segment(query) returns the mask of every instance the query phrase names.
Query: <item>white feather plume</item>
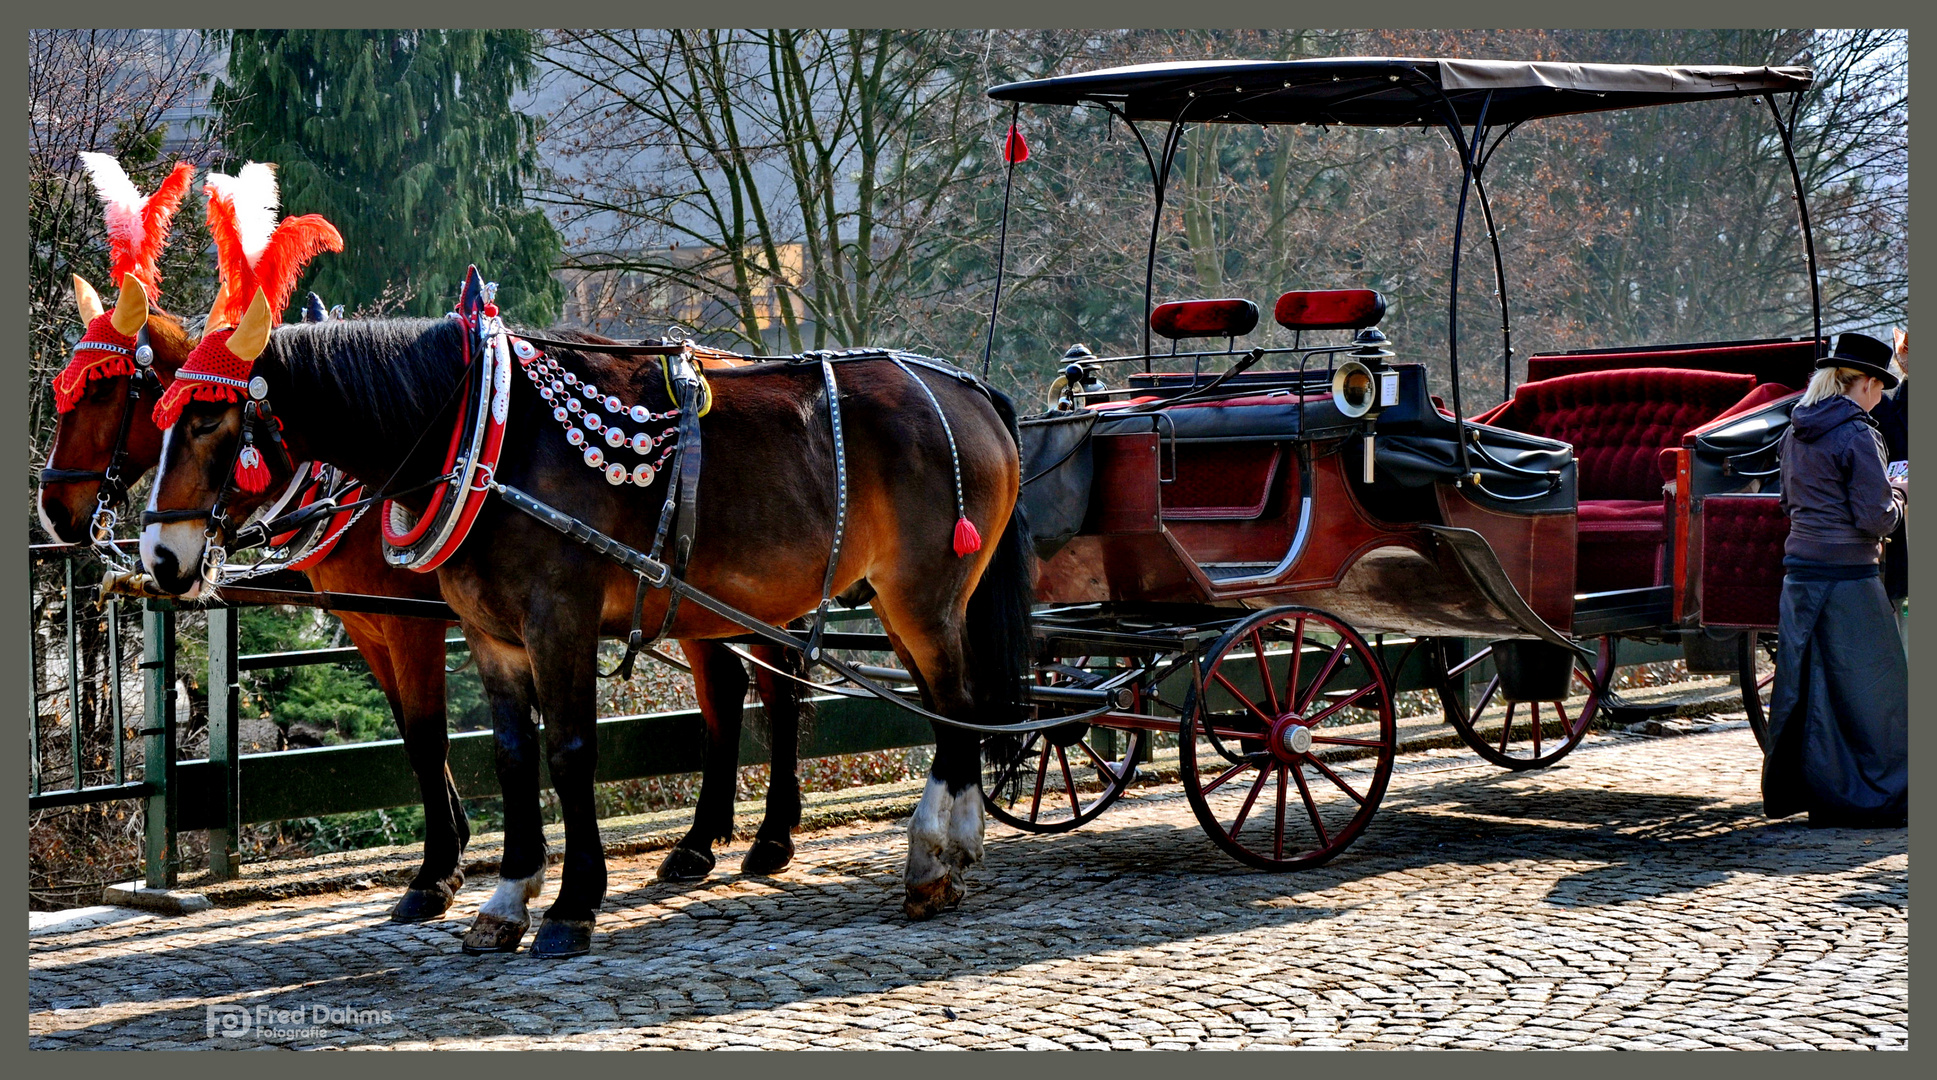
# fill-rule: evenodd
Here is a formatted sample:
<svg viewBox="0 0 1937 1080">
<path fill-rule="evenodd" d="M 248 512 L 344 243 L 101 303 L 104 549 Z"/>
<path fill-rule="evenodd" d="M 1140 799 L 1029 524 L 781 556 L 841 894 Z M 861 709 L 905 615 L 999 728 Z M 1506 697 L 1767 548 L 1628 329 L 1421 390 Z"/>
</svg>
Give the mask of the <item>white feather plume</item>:
<svg viewBox="0 0 1937 1080">
<path fill-rule="evenodd" d="M 130 251 L 140 251 L 145 232 L 142 211 L 145 201 L 116 159 L 111 155 L 95 152 L 81 152 L 79 156 L 93 183 L 104 208 L 105 221 L 109 233 Z"/>
<path fill-rule="evenodd" d="M 237 227 L 245 256 L 252 268 L 266 247 L 278 222 L 279 194 L 273 163 L 248 162 L 235 177 L 212 172 L 207 176 L 206 185 L 235 207 Z"/>
</svg>

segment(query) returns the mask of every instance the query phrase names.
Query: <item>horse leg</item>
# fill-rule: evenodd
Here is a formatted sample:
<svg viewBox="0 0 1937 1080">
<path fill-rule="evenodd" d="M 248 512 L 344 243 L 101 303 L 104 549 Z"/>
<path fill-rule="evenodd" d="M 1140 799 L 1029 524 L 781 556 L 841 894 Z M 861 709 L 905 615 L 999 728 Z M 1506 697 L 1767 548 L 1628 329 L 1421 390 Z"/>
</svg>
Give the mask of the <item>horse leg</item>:
<svg viewBox="0 0 1937 1080">
<path fill-rule="evenodd" d="M 729 839 L 732 831 L 741 725 L 748 681 L 744 665 L 726 644 L 712 641 L 681 641 L 681 646 L 689 661 L 707 732 L 701 788 L 691 829 L 669 853 L 656 874 L 660 881 L 694 881 L 706 878 L 716 863 L 712 843 Z"/>
<path fill-rule="evenodd" d="M 448 910 L 465 879 L 462 857 L 470 836 L 469 824 L 448 766 L 448 749 L 444 625 L 436 620 L 384 618 L 399 703 L 400 728 L 407 753 L 419 783 L 425 814 L 424 863 L 390 916 L 394 922 L 420 922 L 439 917 Z"/>
<path fill-rule="evenodd" d="M 491 708 L 495 737 L 497 774 L 503 799 L 505 838 L 497 888 L 481 909 L 463 940 L 463 950 L 470 954 L 516 951 L 531 923 L 527 905 L 542 892 L 546 858 L 539 797 L 539 739 L 531 708 L 535 695 L 530 658 L 523 648 L 467 630 L 466 636 Z"/>
<path fill-rule="evenodd" d="M 534 935 L 530 954 L 543 958 L 566 958 L 590 952 L 595 918 L 606 892 L 607 875 L 594 794 L 597 748 L 595 723 L 598 631 L 598 610 L 576 611 L 571 603 L 553 601 L 534 606 L 526 620 L 533 679 L 545 724 L 547 758 L 564 826 L 566 846 L 558 893 Z"/>
<path fill-rule="evenodd" d="M 973 734 L 936 724 L 936 751 L 924 792 L 909 825 L 909 851 L 904 877 L 904 912 L 910 919 L 923 920 L 958 904 L 964 893 L 959 879 L 966 868 L 982 858 L 983 821 L 980 788 L 979 740 Z M 874 607 L 898 653 L 916 678 L 929 709 L 947 716 L 967 718 L 974 713 L 960 628 L 902 616 L 906 625 L 896 624 L 893 597 L 878 594 Z"/>
<path fill-rule="evenodd" d="M 794 853 L 792 834 L 801 820 L 801 798 L 797 775 L 799 730 L 805 705 L 805 688 L 795 680 L 756 666 L 754 676 L 767 718 L 770 744 L 770 778 L 763 821 L 742 864 L 742 874 L 771 875 L 789 865 Z M 773 646 L 754 646 L 752 651 L 759 660 L 804 679 L 808 670 L 800 651 Z"/>
</svg>

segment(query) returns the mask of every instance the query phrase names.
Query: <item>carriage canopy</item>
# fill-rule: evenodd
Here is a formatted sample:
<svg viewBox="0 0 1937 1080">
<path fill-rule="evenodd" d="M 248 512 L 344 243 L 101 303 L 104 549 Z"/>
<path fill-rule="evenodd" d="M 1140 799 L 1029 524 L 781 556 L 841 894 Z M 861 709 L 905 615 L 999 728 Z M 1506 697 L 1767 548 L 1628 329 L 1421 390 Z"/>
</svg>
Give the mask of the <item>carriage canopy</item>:
<svg viewBox="0 0 1937 1080">
<path fill-rule="evenodd" d="M 1129 120 L 1396 127 L 1444 125 L 1449 103 L 1464 124 L 1475 124 L 1483 109 L 1490 125 L 1507 125 L 1542 117 L 1615 110 L 1672 103 L 1804 91 L 1812 86 L 1813 74 L 1807 67 L 1667 66 L 1391 57 L 1351 57 L 1286 61 L 1203 61 L 1129 66 L 997 86 L 987 93 L 996 100 L 1045 105 L 1107 105 Z"/>
</svg>

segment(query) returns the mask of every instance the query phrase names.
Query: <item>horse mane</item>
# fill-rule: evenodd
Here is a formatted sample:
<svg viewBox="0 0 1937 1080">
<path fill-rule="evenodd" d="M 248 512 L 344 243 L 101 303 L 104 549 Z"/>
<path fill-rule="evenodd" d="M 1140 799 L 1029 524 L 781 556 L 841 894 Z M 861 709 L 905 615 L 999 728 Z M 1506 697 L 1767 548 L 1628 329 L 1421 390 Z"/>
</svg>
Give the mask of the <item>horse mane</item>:
<svg viewBox="0 0 1937 1080">
<path fill-rule="evenodd" d="M 354 319 L 282 326 L 271 337 L 270 350 L 289 372 L 292 399 L 308 408 L 339 408 L 330 419 L 384 445 L 412 446 L 438 411 L 451 397 L 463 374 L 462 327 L 451 319 Z"/>
</svg>

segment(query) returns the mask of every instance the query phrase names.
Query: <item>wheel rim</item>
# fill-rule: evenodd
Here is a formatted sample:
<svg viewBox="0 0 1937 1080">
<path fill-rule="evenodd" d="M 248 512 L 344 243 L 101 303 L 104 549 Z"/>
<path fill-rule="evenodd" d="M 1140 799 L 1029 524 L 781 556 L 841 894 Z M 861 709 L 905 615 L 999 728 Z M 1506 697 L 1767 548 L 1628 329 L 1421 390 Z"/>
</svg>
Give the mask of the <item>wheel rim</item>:
<svg viewBox="0 0 1937 1080">
<path fill-rule="evenodd" d="M 1207 652 L 1188 700 L 1179 736 L 1179 773 L 1195 813 L 1214 842 L 1241 862 L 1268 870 L 1291 870 L 1325 863 L 1351 844 L 1370 822 L 1389 780 L 1396 743 L 1391 689 L 1382 664 L 1364 639 L 1343 622 L 1315 609 L 1282 608 L 1262 612 L 1233 628 Z"/>
<path fill-rule="evenodd" d="M 1593 666 L 1577 655 L 1572 675 L 1570 699 L 1554 701 L 1507 701 L 1501 692 L 1498 674 L 1464 695 L 1457 678 L 1491 658 L 1491 645 L 1462 660 L 1453 660 L 1443 652 L 1451 643 L 1442 641 L 1440 697 L 1447 717 L 1470 748 L 1490 762 L 1516 771 L 1550 766 L 1568 754 L 1584 738 L 1600 708 L 1613 666 L 1613 642 L 1606 638 L 1600 639 Z"/>
<path fill-rule="evenodd" d="M 1108 729 L 1078 724 L 1065 728 L 1053 728 L 1016 737 L 994 737 L 984 740 L 983 791 L 985 806 L 991 816 L 1008 825 L 1030 832 L 1049 833 L 1069 831 L 1091 821 L 1109 807 L 1136 778 L 1135 764 L 1147 736 L 1144 731 Z M 1068 685 L 1084 681 L 1064 675 L 1051 675 L 1045 680 Z"/>
<path fill-rule="evenodd" d="M 1745 713 L 1752 732 L 1758 743 L 1766 752 L 1768 741 L 1765 695 L 1769 693 L 1775 678 L 1774 653 L 1767 635 L 1760 635 L 1756 630 L 1743 631 L 1738 658 L 1737 680 L 1742 694 Z M 1757 656 L 1766 651 L 1770 662 L 1767 673 L 1759 673 Z"/>
</svg>

